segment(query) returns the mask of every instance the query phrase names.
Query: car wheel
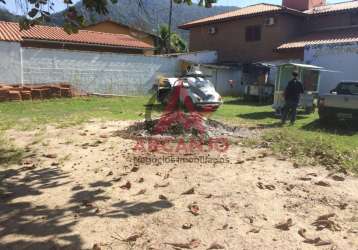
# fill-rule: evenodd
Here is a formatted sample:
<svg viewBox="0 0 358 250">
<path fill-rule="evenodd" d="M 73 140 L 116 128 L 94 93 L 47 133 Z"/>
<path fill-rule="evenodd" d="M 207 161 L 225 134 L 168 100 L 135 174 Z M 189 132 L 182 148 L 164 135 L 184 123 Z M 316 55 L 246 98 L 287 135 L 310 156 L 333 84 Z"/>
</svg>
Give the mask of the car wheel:
<svg viewBox="0 0 358 250">
<path fill-rule="evenodd" d="M 333 122 L 331 121 L 333 120 L 332 117 L 330 117 L 326 115 L 319 114 L 319 121 L 320 125 L 327 125 Z"/>
</svg>

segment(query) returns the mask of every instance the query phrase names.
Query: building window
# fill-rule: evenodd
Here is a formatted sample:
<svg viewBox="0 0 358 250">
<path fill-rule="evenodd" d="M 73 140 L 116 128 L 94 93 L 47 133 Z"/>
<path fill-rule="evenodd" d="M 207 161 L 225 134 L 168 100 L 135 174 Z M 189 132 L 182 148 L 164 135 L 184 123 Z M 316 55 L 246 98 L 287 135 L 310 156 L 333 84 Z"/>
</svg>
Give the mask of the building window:
<svg viewBox="0 0 358 250">
<path fill-rule="evenodd" d="M 259 26 L 250 26 L 246 27 L 246 33 L 245 37 L 247 42 L 261 41 L 261 26 L 257 25 Z"/>
</svg>

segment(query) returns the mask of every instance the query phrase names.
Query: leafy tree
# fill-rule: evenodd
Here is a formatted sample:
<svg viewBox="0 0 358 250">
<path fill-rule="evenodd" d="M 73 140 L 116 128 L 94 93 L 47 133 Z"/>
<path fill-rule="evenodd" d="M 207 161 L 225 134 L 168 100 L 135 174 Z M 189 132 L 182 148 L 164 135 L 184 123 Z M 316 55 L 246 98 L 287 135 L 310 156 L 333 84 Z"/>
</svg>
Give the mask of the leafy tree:
<svg viewBox="0 0 358 250">
<path fill-rule="evenodd" d="M 163 25 L 159 27 L 159 32 L 158 37 L 159 39 L 157 49 L 157 53 L 163 54 L 166 53 L 172 53 L 170 52 L 178 53 L 187 52 L 187 46 L 185 41 L 178 34 L 174 33 L 170 33 L 168 25 Z M 171 37 L 170 40 L 170 50 L 168 50 L 168 48 L 167 44 L 169 40 L 169 36 Z"/>
<path fill-rule="evenodd" d="M 51 20 L 51 15 L 54 11 L 56 1 L 63 1 L 68 7 L 64 13 L 65 16 L 64 29 L 69 33 L 77 32 L 78 28 L 85 26 L 85 20 L 82 14 L 77 11 L 74 5 L 73 0 L 15 0 L 17 5 L 23 9 L 25 16 L 20 22 L 21 28 L 26 29 L 32 26 L 37 24 L 46 22 Z M 108 9 L 110 3 L 117 4 L 119 0 L 81 0 L 83 5 L 87 10 L 95 12 L 101 15 L 106 15 L 109 13 Z M 217 0 L 199 0 L 199 5 L 207 7 L 211 7 L 213 3 L 217 3 Z M 190 5 L 193 4 L 192 0 L 172 0 L 178 4 L 186 4 Z M 132 0 L 138 2 L 138 6 L 143 8 L 143 0 Z M 13 0 L 0 0 L 0 3 L 6 4 L 7 1 L 15 1 Z"/>
<path fill-rule="evenodd" d="M 188 52 L 188 48 L 186 42 L 181 38 L 179 34 L 175 33 L 171 33 L 171 48 L 174 48 L 175 52 L 180 53 Z"/>
</svg>

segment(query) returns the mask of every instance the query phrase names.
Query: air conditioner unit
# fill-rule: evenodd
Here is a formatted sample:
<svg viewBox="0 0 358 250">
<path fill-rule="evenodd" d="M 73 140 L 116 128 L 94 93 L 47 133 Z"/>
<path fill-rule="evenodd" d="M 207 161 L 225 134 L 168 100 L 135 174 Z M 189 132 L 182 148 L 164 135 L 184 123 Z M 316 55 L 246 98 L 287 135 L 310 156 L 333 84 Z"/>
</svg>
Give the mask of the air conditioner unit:
<svg viewBox="0 0 358 250">
<path fill-rule="evenodd" d="M 271 18 L 266 18 L 264 22 L 265 26 L 273 26 L 275 23 L 275 18 L 273 17 L 269 17 Z"/>
<path fill-rule="evenodd" d="M 208 31 L 209 34 L 213 35 L 217 33 L 217 28 L 215 27 L 210 27 Z"/>
</svg>

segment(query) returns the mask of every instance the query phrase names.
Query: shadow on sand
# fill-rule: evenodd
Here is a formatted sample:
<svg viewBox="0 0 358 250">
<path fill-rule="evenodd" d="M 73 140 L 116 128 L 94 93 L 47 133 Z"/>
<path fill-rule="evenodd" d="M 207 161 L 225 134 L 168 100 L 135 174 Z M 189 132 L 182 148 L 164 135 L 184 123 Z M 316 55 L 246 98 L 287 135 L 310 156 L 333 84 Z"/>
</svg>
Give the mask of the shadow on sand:
<svg viewBox="0 0 358 250">
<path fill-rule="evenodd" d="M 98 214 L 92 204 L 98 201 L 105 201 L 111 198 L 106 196 L 104 188 L 111 187 L 114 180 L 108 181 L 101 181 L 94 182 L 85 187 L 72 182 L 69 174 L 63 172 L 56 167 L 48 167 L 50 168 L 28 167 L 23 167 L 16 170 L 10 169 L 0 170 L 0 249 L 82 249 L 83 244 L 80 234 L 74 230 L 74 226 L 82 219 L 88 217 L 96 217 L 125 218 L 158 212 L 163 209 L 169 208 L 173 206 L 172 202 L 159 200 L 154 202 L 130 202 L 122 201 L 109 206 L 109 212 Z M 35 203 L 17 200 L 30 195 L 35 201 L 37 196 L 42 194 L 47 190 L 57 188 L 65 185 L 73 187 L 69 192 L 73 192 L 67 204 L 62 207 L 56 206 L 56 204 L 36 205 Z M 12 239 L 5 243 L 4 238 L 11 236 L 16 237 L 18 235 L 20 240 Z M 53 240 L 45 240 L 41 237 L 46 237 Z M 28 238 L 26 241 L 22 238 Z"/>
</svg>

